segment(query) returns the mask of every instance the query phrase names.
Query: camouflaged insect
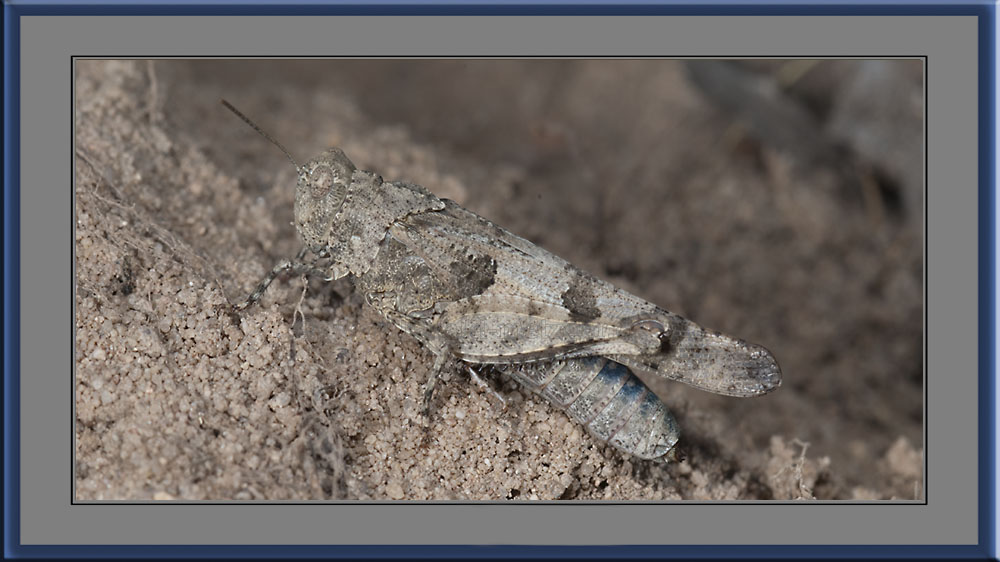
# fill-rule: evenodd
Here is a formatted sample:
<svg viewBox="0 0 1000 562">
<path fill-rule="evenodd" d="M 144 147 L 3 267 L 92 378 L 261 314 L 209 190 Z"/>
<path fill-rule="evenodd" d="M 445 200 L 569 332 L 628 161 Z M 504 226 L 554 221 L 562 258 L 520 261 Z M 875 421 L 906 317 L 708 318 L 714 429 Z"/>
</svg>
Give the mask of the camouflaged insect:
<svg viewBox="0 0 1000 562">
<path fill-rule="evenodd" d="M 427 397 L 443 367 L 456 359 L 472 365 L 491 365 L 563 409 L 593 435 L 624 452 L 645 459 L 672 459 L 680 432 L 670 411 L 631 370 L 640 370 L 719 394 L 741 397 L 763 395 L 781 385 L 780 367 L 765 348 L 704 328 L 599 279 L 447 199 L 440 199 L 418 184 L 385 181 L 373 172 L 358 170 L 342 151 L 333 147 L 300 167 L 282 146 L 224 100 L 223 104 L 286 153 L 298 172 L 294 211 L 295 225 L 306 245 L 295 261 L 278 264 L 237 311 L 257 302 L 274 278 L 288 272 L 315 274 L 330 280 L 352 275 L 368 303 L 402 331 L 412 335 L 436 355 Z M 308 252 L 315 258 L 302 261 Z"/>
</svg>

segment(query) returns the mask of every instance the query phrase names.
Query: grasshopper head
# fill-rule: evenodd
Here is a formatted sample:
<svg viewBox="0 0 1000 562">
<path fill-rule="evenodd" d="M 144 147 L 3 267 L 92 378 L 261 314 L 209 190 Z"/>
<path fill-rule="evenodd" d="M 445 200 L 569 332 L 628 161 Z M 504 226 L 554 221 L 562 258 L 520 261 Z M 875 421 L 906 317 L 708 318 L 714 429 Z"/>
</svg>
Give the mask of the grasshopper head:
<svg viewBox="0 0 1000 562">
<path fill-rule="evenodd" d="M 295 225 L 309 248 L 319 251 L 328 241 L 335 217 L 343 205 L 356 168 L 343 152 L 337 148 L 331 148 L 299 168 L 294 209 Z"/>
<path fill-rule="evenodd" d="M 294 211 L 296 227 L 309 248 L 318 252 L 326 248 L 330 241 L 330 235 L 334 220 L 344 203 L 356 168 L 340 149 L 332 148 L 300 167 L 285 147 L 227 101 L 223 99 L 221 103 L 266 139 L 282 151 L 298 172 L 298 178 Z"/>
</svg>

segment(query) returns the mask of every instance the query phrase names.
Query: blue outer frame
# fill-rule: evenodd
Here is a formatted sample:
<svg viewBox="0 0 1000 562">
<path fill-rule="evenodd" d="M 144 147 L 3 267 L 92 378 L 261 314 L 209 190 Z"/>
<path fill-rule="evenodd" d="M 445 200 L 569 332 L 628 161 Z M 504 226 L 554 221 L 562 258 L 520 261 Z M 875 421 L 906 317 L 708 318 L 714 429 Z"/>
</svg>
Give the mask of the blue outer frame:
<svg viewBox="0 0 1000 562">
<path fill-rule="evenodd" d="M 834 0 L 824 4 L 797 4 L 787 0 L 755 5 L 741 0 L 724 0 L 709 4 L 664 4 L 664 0 L 632 0 L 627 4 L 608 4 L 608 0 L 549 0 L 542 5 L 525 0 L 490 1 L 470 4 L 468 0 L 376 0 L 368 2 L 331 4 L 320 0 L 300 0 L 293 4 L 271 4 L 264 0 L 245 2 L 226 0 L 201 5 L 192 0 L 134 5 L 135 0 L 109 0 L 93 5 L 41 1 L 4 6 L 4 246 L 4 525 L 4 557 L 148 558 L 155 547 L 155 557 L 309 558 L 313 557 L 374 558 L 544 557 L 551 558 L 661 558 L 665 555 L 690 558 L 803 558 L 819 554 L 825 558 L 862 557 L 920 559 L 997 558 L 996 541 L 996 375 L 996 206 L 995 183 L 996 9 L 985 0 L 966 4 L 945 4 L 924 0 L 906 4 L 892 0 L 877 5 Z M 813 15 L 971 15 L 979 18 L 979 312 L 979 488 L 980 492 L 978 542 L 975 546 L 931 545 L 825 546 L 671 546 L 666 552 L 662 546 L 405 546 L 361 545 L 339 546 L 334 553 L 326 546 L 165 545 L 151 546 L 88 545 L 30 546 L 20 545 L 19 402 L 20 243 L 19 212 L 20 106 L 18 77 L 20 73 L 20 16 L 31 15 L 272 15 Z"/>
</svg>

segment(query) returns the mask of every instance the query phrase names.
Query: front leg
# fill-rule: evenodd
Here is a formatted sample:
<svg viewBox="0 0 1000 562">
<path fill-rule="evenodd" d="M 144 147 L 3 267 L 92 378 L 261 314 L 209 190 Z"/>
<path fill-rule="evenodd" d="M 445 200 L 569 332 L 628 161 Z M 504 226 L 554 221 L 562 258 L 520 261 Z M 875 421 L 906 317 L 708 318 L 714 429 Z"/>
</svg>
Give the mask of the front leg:
<svg viewBox="0 0 1000 562">
<path fill-rule="evenodd" d="M 425 388 L 424 397 L 424 414 L 429 424 L 431 417 L 431 408 L 433 395 L 435 388 L 445 366 L 449 363 L 449 359 L 455 359 L 449 350 L 444 350 L 435 355 L 435 360 L 431 370 L 430 376 Z"/>
<path fill-rule="evenodd" d="M 232 307 L 232 312 L 240 312 L 259 301 L 271 283 L 279 276 L 291 273 L 297 275 L 310 275 L 320 277 L 327 281 L 333 280 L 331 275 L 323 269 L 316 266 L 315 260 L 311 263 L 306 263 L 301 261 L 307 252 L 305 247 L 297 255 L 294 261 L 284 261 L 275 266 L 258 285 L 245 301 Z"/>
</svg>

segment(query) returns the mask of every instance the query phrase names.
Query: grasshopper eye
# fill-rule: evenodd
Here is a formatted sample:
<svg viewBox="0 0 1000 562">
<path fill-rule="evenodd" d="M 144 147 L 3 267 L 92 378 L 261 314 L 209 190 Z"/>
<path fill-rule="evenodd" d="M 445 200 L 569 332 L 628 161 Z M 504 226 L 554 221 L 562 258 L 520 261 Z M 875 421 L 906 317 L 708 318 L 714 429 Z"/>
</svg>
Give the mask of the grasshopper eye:
<svg viewBox="0 0 1000 562">
<path fill-rule="evenodd" d="M 345 187 L 344 182 L 330 166 L 324 164 L 316 167 L 310 175 L 309 185 L 311 186 L 310 197 L 317 202 L 326 199 L 333 191 L 336 195 L 334 202 L 339 206 L 340 200 L 344 197 Z"/>
<path fill-rule="evenodd" d="M 323 201 L 337 208 L 343 203 L 347 187 L 351 182 L 355 168 L 352 162 L 339 149 L 331 148 L 305 167 L 307 173 L 304 179 L 308 189 L 308 195 L 315 202 Z"/>
</svg>

